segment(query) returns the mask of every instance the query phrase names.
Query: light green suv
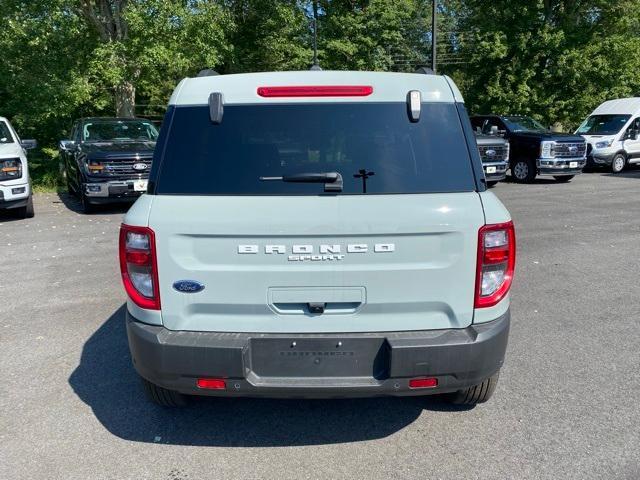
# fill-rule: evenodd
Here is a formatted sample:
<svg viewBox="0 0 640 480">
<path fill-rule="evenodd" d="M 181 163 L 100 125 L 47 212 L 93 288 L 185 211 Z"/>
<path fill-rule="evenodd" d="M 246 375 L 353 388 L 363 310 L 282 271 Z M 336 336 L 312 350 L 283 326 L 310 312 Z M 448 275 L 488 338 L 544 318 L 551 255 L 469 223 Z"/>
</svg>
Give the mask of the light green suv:
<svg viewBox="0 0 640 480">
<path fill-rule="evenodd" d="M 127 329 L 133 362 L 151 399 L 164 406 L 180 405 L 191 395 L 294 397 L 310 398 L 444 394 L 453 402 L 471 404 L 486 401 L 494 391 L 506 349 L 510 319 L 509 296 L 515 265 L 515 233 L 508 211 L 486 187 L 482 164 L 460 92 L 448 77 L 422 74 L 310 71 L 207 76 L 182 80 L 171 98 L 156 147 L 148 189 L 127 214 L 120 235 L 120 262 L 127 300 Z"/>
</svg>

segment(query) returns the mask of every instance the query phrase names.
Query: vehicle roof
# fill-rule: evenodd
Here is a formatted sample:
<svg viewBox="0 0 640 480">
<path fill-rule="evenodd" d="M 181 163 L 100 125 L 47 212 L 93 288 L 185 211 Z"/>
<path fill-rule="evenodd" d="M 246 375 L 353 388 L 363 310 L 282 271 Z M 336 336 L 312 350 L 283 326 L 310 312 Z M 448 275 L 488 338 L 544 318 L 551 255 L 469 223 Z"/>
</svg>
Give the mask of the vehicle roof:
<svg viewBox="0 0 640 480">
<path fill-rule="evenodd" d="M 625 98 L 612 100 L 604 102 L 593 111 L 591 115 L 610 114 L 625 114 L 636 115 L 640 114 L 640 97 L 633 97 L 631 98 Z"/>
<path fill-rule="evenodd" d="M 410 90 L 421 90 L 422 102 L 464 102 L 461 93 L 450 78 L 445 76 L 410 73 L 331 71 L 295 71 L 291 72 L 268 72 L 209 76 L 183 79 L 175 89 L 168 105 L 207 105 L 210 93 L 222 92 L 225 104 L 301 103 L 318 102 L 386 102 L 405 101 Z M 263 98 L 257 94 L 258 87 L 271 86 L 333 86 L 336 85 L 365 85 L 373 87 L 373 93 L 365 97 L 293 97 Z"/>
<path fill-rule="evenodd" d="M 97 121 L 130 121 L 134 120 L 145 121 L 150 121 L 149 119 L 140 117 L 82 117 L 77 120 L 78 122 Z"/>
</svg>

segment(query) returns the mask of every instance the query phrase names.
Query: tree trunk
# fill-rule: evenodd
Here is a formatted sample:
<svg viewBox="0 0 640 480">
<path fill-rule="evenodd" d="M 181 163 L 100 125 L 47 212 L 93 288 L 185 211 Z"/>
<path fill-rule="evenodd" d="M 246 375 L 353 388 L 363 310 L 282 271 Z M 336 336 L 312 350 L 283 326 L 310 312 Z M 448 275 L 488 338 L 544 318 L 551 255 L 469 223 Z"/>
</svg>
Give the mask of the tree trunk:
<svg viewBox="0 0 640 480">
<path fill-rule="evenodd" d="M 116 87 L 115 90 L 116 115 L 119 117 L 135 117 L 135 86 L 130 82 L 126 81 Z"/>
</svg>

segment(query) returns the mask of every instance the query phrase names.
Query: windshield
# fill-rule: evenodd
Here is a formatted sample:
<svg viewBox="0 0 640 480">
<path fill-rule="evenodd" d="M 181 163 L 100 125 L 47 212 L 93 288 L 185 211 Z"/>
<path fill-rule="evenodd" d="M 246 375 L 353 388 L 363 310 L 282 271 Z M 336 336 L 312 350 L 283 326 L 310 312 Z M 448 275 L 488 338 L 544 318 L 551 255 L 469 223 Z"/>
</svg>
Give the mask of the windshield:
<svg viewBox="0 0 640 480">
<path fill-rule="evenodd" d="M 116 141 L 156 141 L 158 135 L 158 131 L 152 123 L 147 121 L 131 120 L 118 120 L 108 121 L 101 120 L 84 123 L 83 130 L 83 141 L 87 142 Z"/>
<path fill-rule="evenodd" d="M 576 133 L 580 134 L 597 135 L 615 135 L 621 130 L 631 117 L 630 115 L 619 115 L 609 114 L 607 115 L 595 115 L 588 117 L 586 121 L 579 127 Z"/>
<path fill-rule="evenodd" d="M 504 120 L 510 130 L 514 132 L 546 132 L 549 130 L 543 126 L 538 122 L 532 118 L 528 117 L 512 116 L 505 116 Z"/>
<path fill-rule="evenodd" d="M 275 181 L 266 181 L 259 177 L 277 177 L 308 173 L 340 173 L 344 181 L 343 194 L 411 193 L 473 191 L 475 186 L 470 157 L 455 104 L 423 104 L 420 122 L 410 123 L 405 103 L 316 103 L 225 106 L 222 123 L 218 125 L 211 123 L 207 106 L 170 107 L 168 118 L 173 115 L 170 128 L 157 176 L 157 194 L 221 195 L 282 195 L 319 194 L 324 192 L 324 184 Z"/>
<path fill-rule="evenodd" d="M 3 144 L 14 143 L 14 140 L 11 132 L 8 126 L 4 121 L 0 121 L 0 144 Z"/>
</svg>

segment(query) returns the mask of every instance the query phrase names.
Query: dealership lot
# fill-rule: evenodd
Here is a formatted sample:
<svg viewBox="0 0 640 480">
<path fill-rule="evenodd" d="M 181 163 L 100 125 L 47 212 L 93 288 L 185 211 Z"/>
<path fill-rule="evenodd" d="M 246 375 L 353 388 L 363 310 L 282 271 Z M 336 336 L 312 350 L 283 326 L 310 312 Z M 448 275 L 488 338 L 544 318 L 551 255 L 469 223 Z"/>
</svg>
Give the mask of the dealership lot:
<svg viewBox="0 0 640 480">
<path fill-rule="evenodd" d="M 0 243 L 3 255 L 0 271 L 0 390 L 0 478 L 88 479 L 321 478 L 602 478 L 631 479 L 640 478 L 640 374 L 640 329 L 640 261 L 640 169 L 614 176 L 604 173 L 584 174 L 565 185 L 542 179 L 533 185 L 501 183 L 493 190 L 513 214 L 518 236 L 518 263 L 513 294 L 512 329 L 505 367 L 493 400 L 472 410 L 457 409 L 433 399 L 386 399 L 310 401 L 202 399 L 184 410 L 164 410 L 146 402 L 130 362 L 123 320 L 124 300 L 117 264 L 117 231 L 125 208 L 103 210 L 92 216 L 81 215 L 76 201 L 66 195 L 42 194 L 35 196 L 36 218 L 22 221 L 0 215 Z"/>
</svg>

